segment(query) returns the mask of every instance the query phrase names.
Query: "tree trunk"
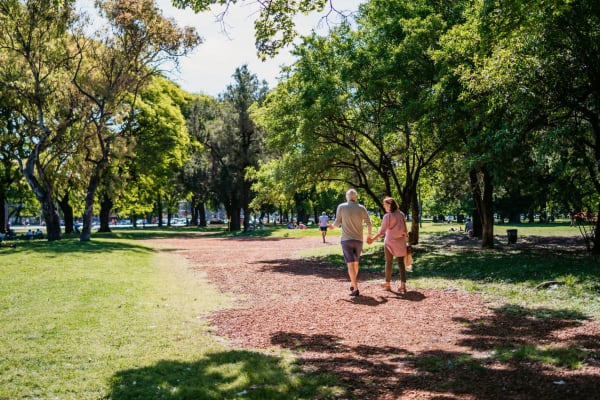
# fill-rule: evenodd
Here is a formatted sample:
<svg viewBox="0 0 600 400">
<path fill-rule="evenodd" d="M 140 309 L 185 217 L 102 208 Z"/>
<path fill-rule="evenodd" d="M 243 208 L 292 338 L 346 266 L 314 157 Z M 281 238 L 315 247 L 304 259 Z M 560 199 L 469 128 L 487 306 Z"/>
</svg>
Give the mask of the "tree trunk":
<svg viewBox="0 0 600 400">
<path fill-rule="evenodd" d="M 298 209 L 297 216 L 297 222 L 299 223 L 301 222 L 306 223 L 308 219 L 308 215 L 306 210 L 302 207 Z"/>
<path fill-rule="evenodd" d="M 93 171 L 88 184 L 88 187 L 85 199 L 83 218 L 83 222 L 82 231 L 80 237 L 80 241 L 87 241 L 91 240 L 91 232 L 93 220 L 93 214 L 95 195 L 100 183 L 100 166 L 97 166 L 95 170 Z"/>
<path fill-rule="evenodd" d="M 249 230 L 250 222 L 250 210 L 246 208 L 244 209 L 243 210 L 244 215 L 243 224 L 243 230 L 244 232 L 248 232 Z M 238 220 L 241 219 L 241 212 L 240 214 L 240 218 L 238 218 Z"/>
<path fill-rule="evenodd" d="M 469 173 L 471 187 L 473 194 L 473 198 L 478 216 L 481 218 L 481 225 L 482 229 L 481 236 L 481 248 L 494 248 L 493 235 L 493 209 L 492 186 L 491 177 L 485 167 L 481 167 L 477 170 L 473 168 Z M 474 225 L 475 233 L 477 233 L 477 225 L 474 219 Z"/>
<path fill-rule="evenodd" d="M 48 241 L 61 240 L 61 234 L 60 219 L 56 208 L 54 202 L 51 189 L 45 180 L 44 171 L 39 169 L 40 181 L 36 176 L 34 170 L 38 161 L 39 143 L 27 160 L 25 167 L 22 172 L 29 185 L 40 203 L 42 208 L 42 216 L 45 221 Z"/>
<path fill-rule="evenodd" d="M 111 198 L 104 192 L 101 197 L 100 206 L 100 214 L 99 212 L 100 226 L 98 232 L 111 232 L 109 225 L 110 213 L 112 209 L 114 204 Z"/>
<path fill-rule="evenodd" d="M 205 204 L 204 202 L 199 202 L 198 205 L 197 210 L 199 218 L 199 226 L 204 227 L 208 226 L 207 225 L 206 215 Z"/>
<path fill-rule="evenodd" d="M 494 234 L 493 203 L 493 188 L 491 175 L 489 173 L 486 168 L 482 168 L 483 180 L 483 190 L 482 213 L 481 212 L 482 220 L 482 225 L 483 231 L 481 248 L 494 248 L 494 239 L 493 234 Z"/>
<path fill-rule="evenodd" d="M 162 220 L 163 209 L 162 198 L 159 190 L 157 193 L 157 201 L 156 205 L 157 215 L 158 221 L 157 221 L 159 229 L 160 227 L 161 229 L 163 225 Z"/>
<path fill-rule="evenodd" d="M 473 211 L 472 215 L 473 231 L 473 236 L 480 240 L 482 239 L 483 230 L 482 225 L 482 221 L 478 208 L 476 207 Z"/>
<path fill-rule="evenodd" d="M 240 218 L 240 208 L 238 204 L 233 204 L 226 208 L 228 220 L 228 232 L 235 232 L 240 231 L 241 227 Z"/>
<path fill-rule="evenodd" d="M 596 222 L 593 239 L 593 245 L 591 251 L 592 254 L 596 255 L 600 255 L 600 246 L 599 242 L 600 234 L 600 206 L 599 204 L 599 208 L 596 214 Z"/>
<path fill-rule="evenodd" d="M 42 203 L 42 212 L 46 225 L 46 229 L 48 241 L 60 240 L 62 237 L 60 223 L 60 218 L 54 203 L 51 198 L 46 198 Z"/>
<path fill-rule="evenodd" d="M 243 227 L 245 233 L 249 231 L 251 215 L 251 210 L 249 209 L 250 195 L 250 182 L 243 178 L 242 178 L 240 198 L 240 207 L 244 213 L 244 218 Z M 246 170 L 245 169 L 248 165 L 244 165 L 242 170 Z M 248 150 L 246 147 L 246 151 Z"/>
<path fill-rule="evenodd" d="M 420 213 L 417 192 L 416 190 L 413 190 L 411 205 L 411 213 L 412 217 L 411 220 L 410 243 L 411 245 L 415 245 L 419 243 L 419 228 L 420 230 L 419 223 Z"/>
<path fill-rule="evenodd" d="M 2 158 L 2 165 L 0 166 L 0 170 L 3 170 L 3 175 L 0 181 L 0 233 L 7 234 L 9 220 L 7 194 L 8 190 L 15 181 L 21 177 L 17 172 L 11 158 Z"/>
<path fill-rule="evenodd" d="M 70 198 L 69 191 L 59 200 L 59 205 L 63 214 L 64 222 L 65 235 L 66 234 L 74 233 L 74 222 L 73 209 L 69 202 Z"/>
<path fill-rule="evenodd" d="M 511 210 L 509 213 L 508 220 L 509 218 L 509 223 L 517 224 L 521 223 L 520 212 L 517 210 Z"/>
<path fill-rule="evenodd" d="M 0 233 L 4 233 L 3 234 L 7 233 L 8 218 L 7 214 L 6 203 L 7 205 L 6 198 L 4 191 L 3 191 L 1 192 L 0 193 Z"/>
<path fill-rule="evenodd" d="M 191 211 L 189 221 L 190 219 L 189 224 L 192 226 L 200 226 L 199 223 L 199 206 L 197 206 L 195 202 L 192 199 L 191 207 Z"/>
</svg>

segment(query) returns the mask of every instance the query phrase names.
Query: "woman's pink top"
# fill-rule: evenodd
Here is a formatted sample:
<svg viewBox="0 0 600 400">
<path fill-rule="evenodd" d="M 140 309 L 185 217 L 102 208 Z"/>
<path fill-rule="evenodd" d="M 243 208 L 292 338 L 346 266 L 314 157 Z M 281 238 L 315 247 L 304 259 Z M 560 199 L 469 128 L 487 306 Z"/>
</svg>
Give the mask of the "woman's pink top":
<svg viewBox="0 0 600 400">
<path fill-rule="evenodd" d="M 407 252 L 407 238 L 408 234 L 406 224 L 405 214 L 399 210 L 396 211 L 385 214 L 382 220 L 382 224 L 378 232 L 378 235 L 385 234 L 384 244 L 393 256 L 405 256 Z"/>
</svg>

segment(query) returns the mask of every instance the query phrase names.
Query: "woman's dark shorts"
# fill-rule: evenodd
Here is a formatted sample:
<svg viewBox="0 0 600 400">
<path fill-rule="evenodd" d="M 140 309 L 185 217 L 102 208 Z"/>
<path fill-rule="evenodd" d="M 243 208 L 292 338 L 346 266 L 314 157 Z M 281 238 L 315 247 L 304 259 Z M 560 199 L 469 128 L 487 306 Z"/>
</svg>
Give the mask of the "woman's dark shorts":
<svg viewBox="0 0 600 400">
<path fill-rule="evenodd" d="M 323 231 L 327 231 L 328 229 L 328 227 L 326 226 L 324 227 L 320 227 L 320 230 Z"/>
</svg>

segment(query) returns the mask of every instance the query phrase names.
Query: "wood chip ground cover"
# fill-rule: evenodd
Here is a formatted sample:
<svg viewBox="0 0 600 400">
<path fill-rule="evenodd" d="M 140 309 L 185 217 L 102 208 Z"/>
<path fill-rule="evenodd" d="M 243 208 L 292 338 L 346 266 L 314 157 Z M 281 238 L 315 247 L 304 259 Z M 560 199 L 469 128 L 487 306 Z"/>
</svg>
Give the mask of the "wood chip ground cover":
<svg viewBox="0 0 600 400">
<path fill-rule="evenodd" d="M 191 267 L 205 273 L 210 282 L 237 299 L 236 307 L 211 314 L 210 320 L 218 335 L 228 338 L 234 346 L 250 349 L 284 348 L 293 352 L 307 373 L 327 373 L 336 375 L 352 399 L 587 399 L 600 398 L 600 367 L 596 357 L 590 357 L 580 369 L 571 369 L 515 357 L 501 361 L 493 355 L 499 349 L 537 348 L 548 352 L 584 349 L 591 354 L 600 355 L 600 327 L 595 321 L 554 318 L 538 319 L 530 315 L 517 315 L 491 306 L 476 295 L 453 290 L 411 290 L 404 295 L 385 291 L 380 287 L 381 275 L 361 273 L 361 296 L 354 298 L 348 296 L 349 283 L 346 272 L 323 262 L 297 257 L 299 250 L 319 246 L 339 246 L 339 238 L 323 244 L 318 237 L 302 238 L 228 238 L 160 239 L 189 260 Z"/>
</svg>

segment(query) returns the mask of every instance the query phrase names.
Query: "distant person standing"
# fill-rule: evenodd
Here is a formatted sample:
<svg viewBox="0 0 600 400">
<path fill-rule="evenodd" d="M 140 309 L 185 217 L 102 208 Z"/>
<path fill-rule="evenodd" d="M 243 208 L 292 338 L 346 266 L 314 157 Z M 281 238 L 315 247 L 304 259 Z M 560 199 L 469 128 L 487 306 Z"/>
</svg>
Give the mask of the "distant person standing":
<svg viewBox="0 0 600 400">
<path fill-rule="evenodd" d="M 323 243 L 327 242 L 326 241 L 326 236 L 329 225 L 329 218 L 326 213 L 327 212 L 322 212 L 322 214 L 319 218 L 319 228 L 321 232 L 322 236 Z"/>
<path fill-rule="evenodd" d="M 335 221 L 329 225 L 330 229 L 341 226 L 342 231 L 341 240 L 341 244 L 351 283 L 350 292 L 350 296 L 360 296 L 357 278 L 359 270 L 359 263 L 363 245 L 363 223 L 367 225 L 368 233 L 368 237 L 371 237 L 372 229 L 372 224 L 366 208 L 362 205 L 358 203 L 358 192 L 354 189 L 349 189 L 346 193 L 346 202 L 340 204 L 337 208 Z"/>
</svg>

